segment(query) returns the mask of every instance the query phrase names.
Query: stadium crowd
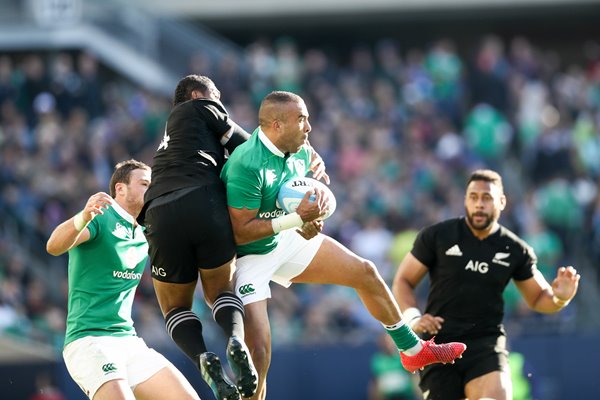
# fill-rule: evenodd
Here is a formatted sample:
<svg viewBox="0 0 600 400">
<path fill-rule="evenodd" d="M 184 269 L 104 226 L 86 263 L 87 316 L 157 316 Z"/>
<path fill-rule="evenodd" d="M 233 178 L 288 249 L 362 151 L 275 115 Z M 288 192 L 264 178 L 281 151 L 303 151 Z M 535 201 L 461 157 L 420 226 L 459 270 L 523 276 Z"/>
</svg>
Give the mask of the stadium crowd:
<svg viewBox="0 0 600 400">
<path fill-rule="evenodd" d="M 600 254 L 600 43 L 581 43 L 578 59 L 572 60 L 551 49 L 542 48 L 519 36 L 506 41 L 494 36 L 484 36 L 477 47 L 461 53 L 451 39 L 441 39 L 425 47 L 405 49 L 392 38 L 354 46 L 346 52 L 333 52 L 326 48 L 301 48 L 292 39 L 257 40 L 246 47 L 241 61 L 229 54 L 218 61 L 196 54 L 188 72 L 210 76 L 223 93 L 221 97 L 234 120 L 250 132 L 257 124 L 257 106 L 264 95 L 274 89 L 296 91 L 306 100 L 312 123 L 311 142 L 325 160 L 339 208 L 326 224 L 326 232 L 361 255 L 375 261 L 388 283 L 419 229 L 431 223 L 463 213 L 463 186 L 471 170 L 483 166 L 495 169 L 503 175 L 509 203 L 501 221 L 534 246 L 542 272 L 551 280 L 560 265 L 574 264 L 583 275 L 596 275 Z M 66 257 L 53 259 L 45 254 L 44 243 L 55 225 L 74 214 L 90 193 L 106 189 L 115 163 L 132 157 L 149 163 L 164 129 L 171 99 L 139 88 L 101 65 L 93 55 L 82 52 L 0 54 L 0 332 L 53 344 L 57 350 L 62 348 L 66 303 Z M 270 310 L 274 346 L 292 342 L 320 343 L 370 340 L 380 328 L 369 318 L 351 289 L 336 287 L 294 285 L 292 290 L 281 290 L 274 284 Z M 573 329 L 582 305 L 576 301 L 566 312 L 548 317 L 529 313 L 512 287 L 507 293 L 507 322 L 512 335 L 544 329 Z M 169 343 L 148 273 L 144 276 L 134 309 L 138 333 L 154 346 Z"/>
</svg>

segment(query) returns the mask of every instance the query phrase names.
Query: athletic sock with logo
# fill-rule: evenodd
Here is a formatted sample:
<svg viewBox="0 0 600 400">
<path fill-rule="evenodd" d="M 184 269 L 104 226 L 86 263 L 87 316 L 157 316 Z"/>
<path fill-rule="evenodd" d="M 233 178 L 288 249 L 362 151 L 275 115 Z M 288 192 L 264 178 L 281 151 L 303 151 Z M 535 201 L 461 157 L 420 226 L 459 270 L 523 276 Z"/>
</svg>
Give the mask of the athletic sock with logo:
<svg viewBox="0 0 600 400">
<path fill-rule="evenodd" d="M 236 336 L 240 338 L 244 338 L 244 326 L 243 322 L 244 312 L 244 308 L 241 299 L 231 292 L 222 292 L 216 299 L 213 305 L 212 312 L 214 319 L 223 330 L 227 336 Z"/>
<path fill-rule="evenodd" d="M 197 315 L 187 308 L 176 308 L 168 313 L 165 318 L 166 326 L 168 334 L 181 350 L 196 364 L 198 355 L 207 351 L 206 345 L 203 338 L 202 331 L 202 325 Z"/>
<path fill-rule="evenodd" d="M 421 339 L 401 320 L 397 323 L 392 325 L 383 325 L 389 335 L 391 336 L 399 351 L 411 356 L 417 354 L 422 348 Z"/>
</svg>

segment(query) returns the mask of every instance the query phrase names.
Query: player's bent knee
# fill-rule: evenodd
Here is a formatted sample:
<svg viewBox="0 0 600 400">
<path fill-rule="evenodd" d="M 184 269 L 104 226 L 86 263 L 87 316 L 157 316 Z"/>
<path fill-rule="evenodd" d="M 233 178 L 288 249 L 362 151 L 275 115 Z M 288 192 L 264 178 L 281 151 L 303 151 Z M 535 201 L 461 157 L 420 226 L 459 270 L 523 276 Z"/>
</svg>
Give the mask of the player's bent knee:
<svg viewBox="0 0 600 400">
<path fill-rule="evenodd" d="M 358 281 L 363 287 L 380 286 L 383 282 L 383 281 L 376 266 L 372 261 L 368 260 L 363 260 L 362 265 L 361 271 Z"/>
<path fill-rule="evenodd" d="M 250 351 L 253 362 L 255 365 L 261 376 L 267 371 L 270 365 L 270 361 L 271 355 L 270 351 L 267 346 L 263 345 L 253 346 L 247 342 Z"/>
</svg>

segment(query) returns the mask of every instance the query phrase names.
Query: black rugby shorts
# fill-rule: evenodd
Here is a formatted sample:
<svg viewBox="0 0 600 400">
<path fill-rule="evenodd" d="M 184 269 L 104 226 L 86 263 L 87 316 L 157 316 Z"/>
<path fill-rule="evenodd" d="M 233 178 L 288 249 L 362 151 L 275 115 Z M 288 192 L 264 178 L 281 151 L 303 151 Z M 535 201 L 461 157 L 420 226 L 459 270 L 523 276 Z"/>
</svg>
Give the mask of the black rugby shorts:
<svg viewBox="0 0 600 400">
<path fill-rule="evenodd" d="M 156 207 L 151 203 L 146 213 L 145 224 L 146 228 L 145 232 L 149 245 L 152 277 L 160 281 L 174 283 L 189 283 L 198 279 L 198 269 L 211 269 L 219 267 L 234 257 L 236 249 L 223 185 L 214 185 L 201 187 L 187 193 L 183 196 L 167 202 L 161 202 L 160 197 L 152 202 L 159 201 Z"/>
</svg>

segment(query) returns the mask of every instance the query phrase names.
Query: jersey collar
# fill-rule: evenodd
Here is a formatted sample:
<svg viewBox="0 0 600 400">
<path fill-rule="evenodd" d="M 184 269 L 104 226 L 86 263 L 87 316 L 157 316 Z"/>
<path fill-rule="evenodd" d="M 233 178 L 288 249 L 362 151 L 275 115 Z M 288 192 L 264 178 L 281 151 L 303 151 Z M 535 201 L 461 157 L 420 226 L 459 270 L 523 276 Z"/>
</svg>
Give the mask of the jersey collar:
<svg viewBox="0 0 600 400">
<path fill-rule="evenodd" d="M 115 201 L 112 205 L 113 208 L 120 216 L 133 225 L 135 225 L 135 218 L 124 209 Z"/>
<path fill-rule="evenodd" d="M 263 131 L 259 128 L 258 132 L 258 136 L 262 143 L 274 154 L 282 158 L 285 158 L 285 154 L 276 147 L 270 140 Z"/>
</svg>

